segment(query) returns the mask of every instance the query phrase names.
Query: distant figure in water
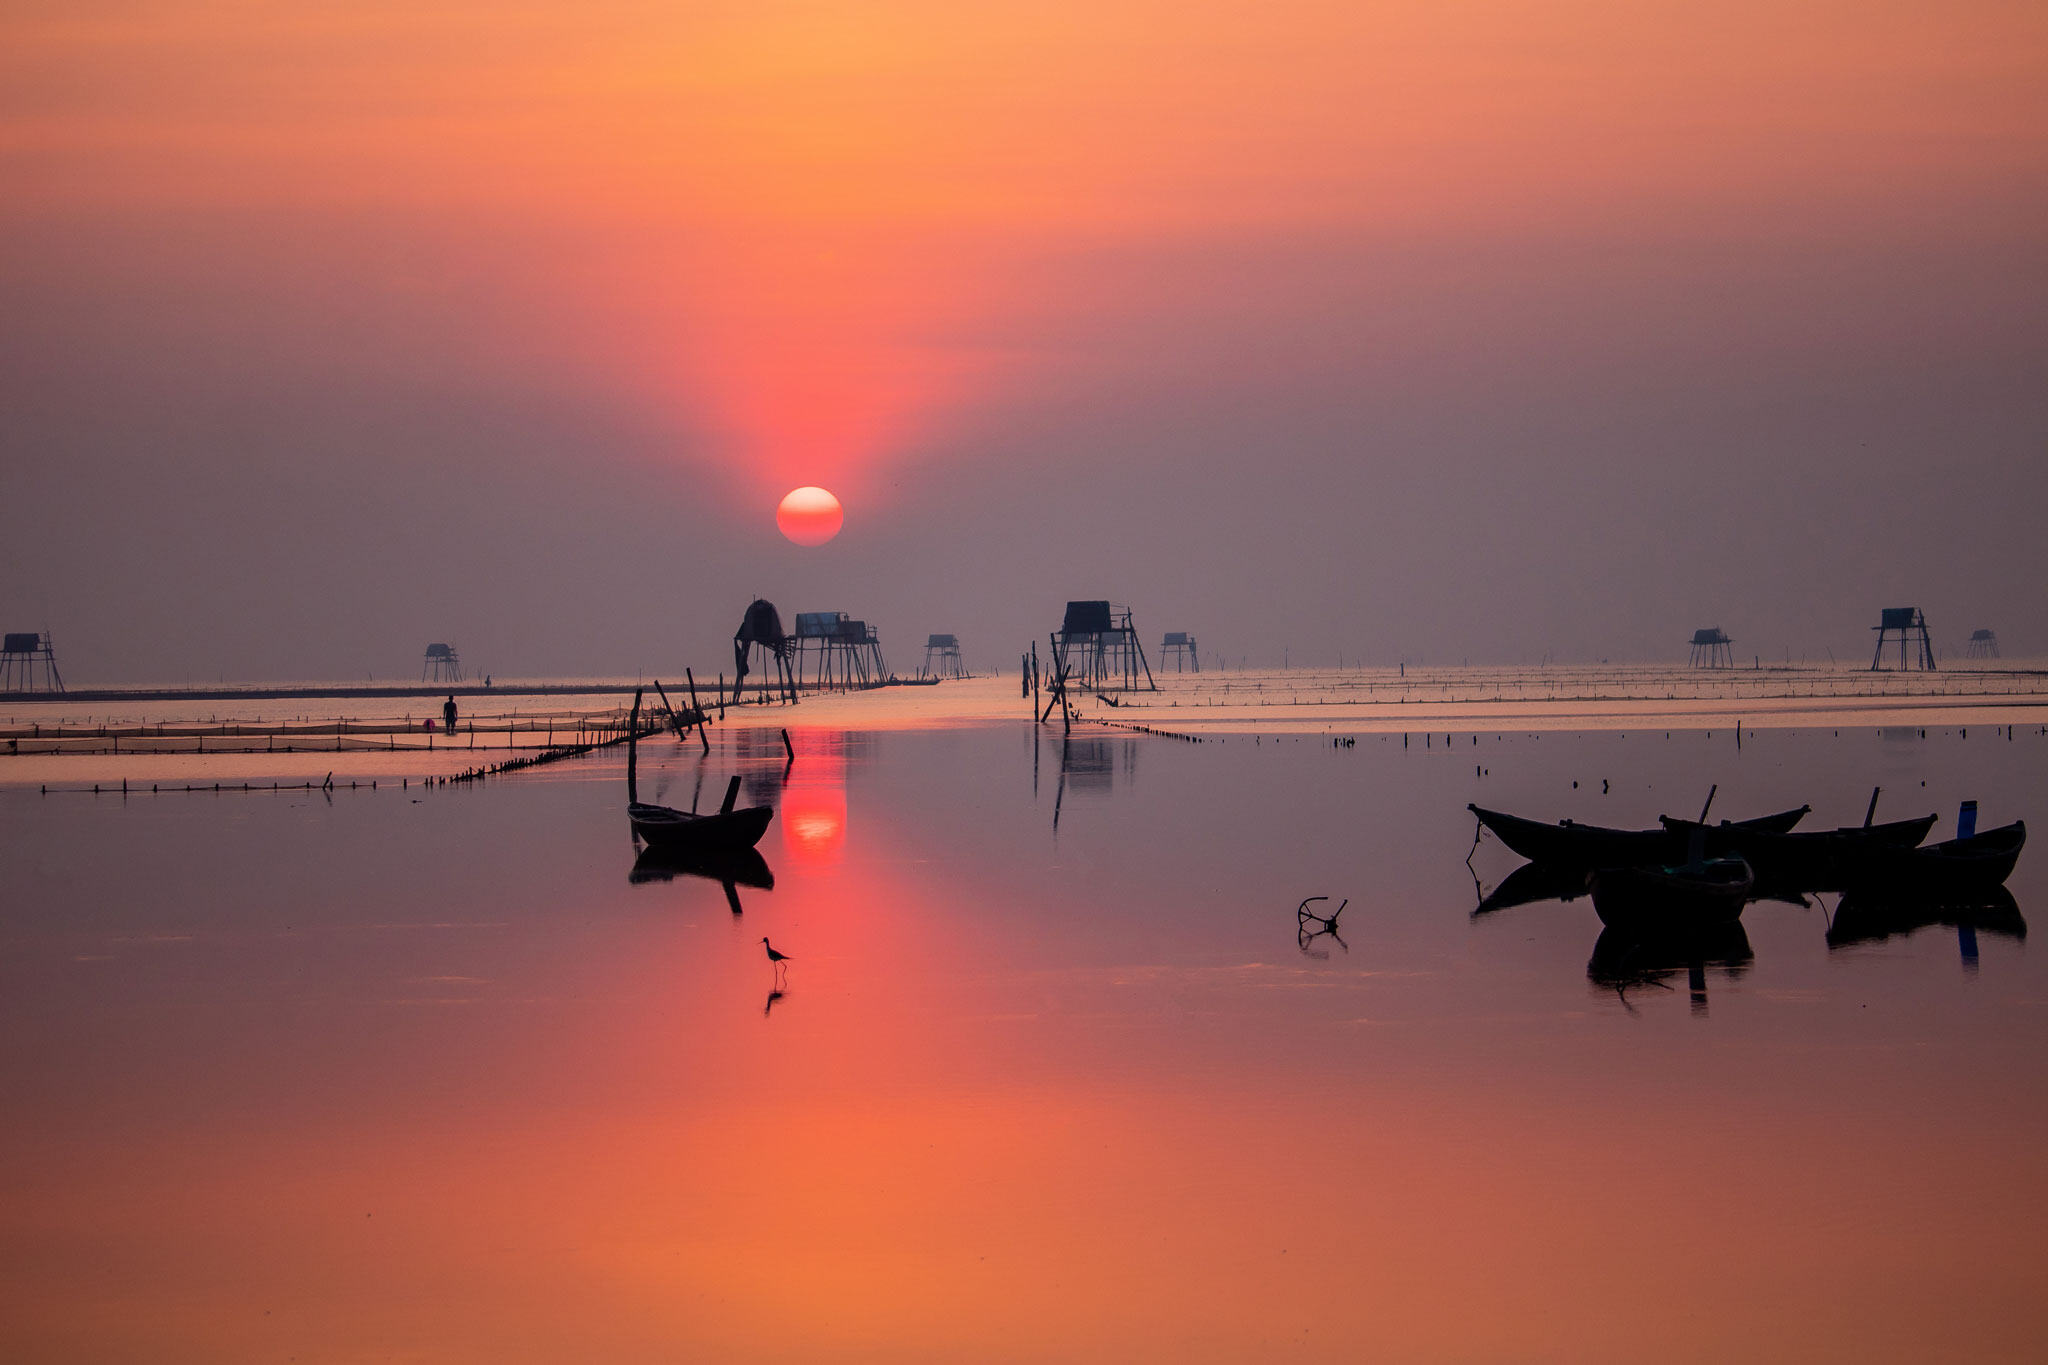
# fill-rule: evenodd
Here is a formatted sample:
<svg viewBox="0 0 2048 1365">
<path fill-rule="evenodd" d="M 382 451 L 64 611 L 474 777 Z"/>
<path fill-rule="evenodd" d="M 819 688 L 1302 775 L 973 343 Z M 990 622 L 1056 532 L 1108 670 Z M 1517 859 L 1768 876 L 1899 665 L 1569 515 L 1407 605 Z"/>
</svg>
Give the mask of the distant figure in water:
<svg viewBox="0 0 2048 1365">
<path fill-rule="evenodd" d="M 487 689 L 492 687 L 492 676 L 487 674 L 485 681 L 485 685 Z"/>
<path fill-rule="evenodd" d="M 454 698 L 451 693 L 442 707 L 445 728 L 451 733 L 456 729 L 458 709 Z"/>
</svg>

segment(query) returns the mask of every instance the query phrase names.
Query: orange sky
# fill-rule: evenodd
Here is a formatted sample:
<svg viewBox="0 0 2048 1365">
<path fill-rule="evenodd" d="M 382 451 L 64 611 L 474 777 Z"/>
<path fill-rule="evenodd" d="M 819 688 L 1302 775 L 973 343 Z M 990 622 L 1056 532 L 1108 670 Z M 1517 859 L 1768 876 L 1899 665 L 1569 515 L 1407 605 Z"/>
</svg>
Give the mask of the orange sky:
<svg viewBox="0 0 2048 1365">
<path fill-rule="evenodd" d="M 844 610 L 914 636 L 967 623 L 1013 644 L 1043 630 L 1037 595 L 1130 600 L 1271 664 L 1328 635 L 1327 659 L 1654 658 L 1711 620 L 1780 659 L 1852 655 L 1878 596 L 2048 648 L 2034 533 L 2044 401 L 2033 359 L 2048 342 L 2048 20 L 2039 4 L 1699 3 L 821 4 L 20 4 L 0 18 L 0 375 L 12 498 L 48 508 L 0 582 L 0 615 L 59 628 L 78 670 L 142 680 L 206 671 L 290 678 L 390 671 L 400 640 L 458 638 L 513 672 L 609 673 L 651 665 L 646 628 L 613 593 L 615 561 L 690 573 L 701 614 L 675 624 L 676 647 L 707 663 L 746 600 Z M 771 517 L 784 491 L 815 482 L 845 500 L 847 527 L 831 545 L 791 556 Z M 201 596 L 231 625 L 203 642 L 175 618 Z M 1541 602 L 1497 593 L 1502 581 L 1562 587 Z M 1393 579 L 1412 587 L 1369 602 L 1350 586 Z M 1626 579 L 1611 563 L 1649 557 L 1662 573 Z M 1609 528 L 1597 542 L 1548 531 L 1579 522 Z M 1691 515 L 1716 534 L 1670 536 Z"/>
<path fill-rule="evenodd" d="M 1924 230 L 1942 205 L 1894 196 L 1901 175 L 1991 207 L 2038 162 L 2048 24 L 2037 5 L 1360 4 L 653 5 L 136 5 L 11 7 L 1 59 L 0 177 L 13 215 L 253 215 L 320 243 L 397 231 L 402 259 L 332 287 L 407 292 L 426 313 L 508 293 L 532 300 L 506 332 L 470 343 L 506 367 L 537 356 L 708 436 L 766 487 L 817 479 L 860 491 L 877 468 L 1045 362 L 1000 322 L 1120 305 L 1055 268 L 1063 256 L 1121 243 L 1356 233 L 1368 259 L 1375 237 L 1504 243 L 1522 235 L 1676 231 L 1697 222 L 1791 239 L 1816 252 L 1851 219 L 1880 234 Z"/>
</svg>

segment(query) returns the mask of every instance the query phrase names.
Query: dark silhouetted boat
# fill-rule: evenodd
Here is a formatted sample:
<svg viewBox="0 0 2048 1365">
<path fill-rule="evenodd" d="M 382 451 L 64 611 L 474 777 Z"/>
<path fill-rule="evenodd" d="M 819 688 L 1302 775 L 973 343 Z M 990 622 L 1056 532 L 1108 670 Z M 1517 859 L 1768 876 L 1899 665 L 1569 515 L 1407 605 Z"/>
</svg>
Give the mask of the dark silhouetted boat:
<svg viewBox="0 0 2048 1365">
<path fill-rule="evenodd" d="M 737 775 L 732 776 L 720 812 L 701 814 L 638 801 L 637 796 L 637 741 L 641 694 L 637 690 L 629 724 L 628 785 L 628 816 L 634 834 L 651 847 L 704 854 L 751 850 L 764 834 L 774 814 L 771 806 L 734 809 L 742 779 Z"/>
<path fill-rule="evenodd" d="M 1932 814 L 1915 819 L 1822 831 L 1780 832 L 1727 823 L 1713 825 L 1667 816 L 1660 817 L 1660 824 L 1679 839 L 1689 841 L 1696 832 L 1703 835 L 1705 855 L 1712 857 L 1739 857 L 1749 862 L 1760 883 L 1773 887 L 1811 891 L 1837 889 L 1849 883 L 1876 849 L 1914 849 L 1923 842 L 1937 818 Z"/>
<path fill-rule="evenodd" d="M 1968 837 L 1916 848 L 1876 848 L 1858 862 L 1847 882 L 1848 890 L 1937 901 L 1963 901 L 2001 888 L 2012 872 L 2025 842 L 2025 822 L 2017 821 L 2005 826 L 1979 832 Z"/>
<path fill-rule="evenodd" d="M 1756 882 L 1750 865 L 1739 858 L 1712 858 L 1677 865 L 1608 867 L 1593 872 L 1591 886 L 1593 905 L 1603 925 L 1639 936 L 1670 936 L 1737 922 Z"/>
<path fill-rule="evenodd" d="M 1622 830 L 1581 824 L 1568 820 L 1548 824 L 1468 804 L 1468 809 L 1511 850 L 1534 862 L 1593 869 L 1612 867 L 1647 867 L 1676 862 L 1687 857 L 1687 839 L 1664 828 L 1644 830 Z M 1736 823 L 1733 827 L 1779 833 L 1790 832 L 1811 809 L 1804 805 L 1795 809 Z"/>
</svg>

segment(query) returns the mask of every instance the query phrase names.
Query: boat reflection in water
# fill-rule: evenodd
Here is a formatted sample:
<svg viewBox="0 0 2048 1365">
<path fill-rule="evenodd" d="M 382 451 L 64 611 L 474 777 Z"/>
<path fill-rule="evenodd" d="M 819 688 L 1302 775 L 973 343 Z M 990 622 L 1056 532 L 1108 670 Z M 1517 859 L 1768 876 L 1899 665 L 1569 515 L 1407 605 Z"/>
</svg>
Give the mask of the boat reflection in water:
<svg viewBox="0 0 2048 1365">
<path fill-rule="evenodd" d="M 1568 902 L 1588 894 L 1590 876 L 1583 868 L 1530 861 L 1513 870 L 1489 893 L 1483 894 L 1472 914 L 1476 917 L 1519 906 L 1550 900 Z"/>
<path fill-rule="evenodd" d="M 1644 938 L 1611 928 L 1601 931 L 1586 968 L 1589 981 L 1601 990 L 1613 990 L 1625 1006 L 1631 1007 L 1627 991 L 1651 986 L 1668 989 L 1667 980 L 1681 971 L 1686 973 L 1693 1014 L 1706 1014 L 1708 970 L 1712 968 L 1729 981 L 1741 978 L 1755 957 L 1743 926 L 1738 921 L 1704 927 L 1696 933 L 1660 938 Z"/>
<path fill-rule="evenodd" d="M 1827 943 L 1830 950 L 1882 942 L 1893 937 L 1904 937 L 1927 927 L 1946 926 L 1956 930 L 1959 955 L 1966 971 L 1975 971 L 1978 965 L 1978 933 L 2024 941 L 2027 925 L 2011 892 L 2002 887 L 1964 900 L 1939 901 L 1923 898 L 1861 894 L 1845 895 L 1838 905 L 1827 929 Z"/>
<path fill-rule="evenodd" d="M 1656 907 L 1647 905 L 1629 928 L 1607 928 L 1600 934 L 1587 968 L 1588 978 L 1598 989 L 1615 991 L 1629 1007 L 1628 990 L 1652 985 L 1666 988 L 1667 979 L 1685 970 L 1694 1012 L 1705 1013 L 1708 971 L 1717 968 L 1729 979 L 1739 978 L 1755 956 L 1739 919 L 1687 928 L 1687 916 L 1673 913 L 1668 930 L 1656 930 Z M 2028 927 L 2015 899 L 2003 886 L 1945 897 L 1865 891 L 1844 893 L 1828 922 L 1825 940 L 1830 951 L 1873 944 L 1938 925 L 1955 929 L 1963 967 L 1973 972 L 1978 965 L 1978 933 L 2024 941 Z M 1526 863 L 1511 872 L 1489 892 L 1483 889 L 1472 915 L 1475 920 L 1514 907 L 1549 902 L 1566 903 L 1586 895 L 1591 878 L 1584 870 L 1570 865 Z M 1775 902 L 1811 909 L 1807 896 L 1833 888 L 1757 885 L 1744 903 Z"/>
<path fill-rule="evenodd" d="M 691 877 L 720 882 L 732 913 L 744 913 L 737 887 L 772 890 L 775 884 L 772 871 L 758 850 L 752 848 L 723 852 L 698 852 L 650 846 L 640 851 L 628 876 L 632 884 L 672 881 L 679 877 Z"/>
</svg>

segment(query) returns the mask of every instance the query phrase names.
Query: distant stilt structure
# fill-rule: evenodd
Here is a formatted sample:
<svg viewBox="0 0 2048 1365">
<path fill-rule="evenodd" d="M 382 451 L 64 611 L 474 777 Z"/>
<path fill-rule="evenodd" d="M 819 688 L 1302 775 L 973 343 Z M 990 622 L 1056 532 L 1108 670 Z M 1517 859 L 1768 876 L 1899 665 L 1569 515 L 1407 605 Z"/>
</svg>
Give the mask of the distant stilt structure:
<svg viewBox="0 0 2048 1365">
<path fill-rule="evenodd" d="M 445 682 L 460 682 L 463 678 L 458 652 L 450 643 L 434 642 L 426 647 L 423 663 L 422 681 Z"/>
<path fill-rule="evenodd" d="M 1998 642 L 1995 632 L 1989 629 L 1976 629 L 1970 636 L 1967 645 L 1967 657 L 1975 659 L 1997 659 L 2001 657 Z"/>
<path fill-rule="evenodd" d="M 1164 636 L 1162 644 L 1162 670 L 1169 659 L 1174 662 L 1176 673 L 1182 672 L 1184 667 L 1189 671 L 1200 673 L 1199 651 L 1196 639 L 1186 632 L 1170 632 Z"/>
<path fill-rule="evenodd" d="M 1052 636 L 1055 670 L 1068 684 L 1101 692 L 1125 690 L 1158 690 L 1132 622 L 1132 610 L 1103 600 L 1068 601 L 1062 628 Z M 1143 684 L 1137 680 L 1142 670 Z"/>
<path fill-rule="evenodd" d="M 768 692 L 768 677 L 772 664 L 777 698 L 792 702 L 796 700 L 796 682 L 792 659 L 794 641 L 784 633 L 777 608 L 765 599 L 756 599 L 746 608 L 741 626 L 734 636 L 736 675 L 732 694 L 735 701 L 739 699 L 746 675 L 757 667 L 762 679 L 761 687 L 764 700 Z"/>
<path fill-rule="evenodd" d="M 0 691 L 27 692 L 63 692 L 65 688 L 55 662 L 51 638 L 47 632 L 4 633 L 4 640 L 0 640 Z"/>
<path fill-rule="evenodd" d="M 1880 633 L 1870 670 L 1879 671 L 1887 643 L 1896 634 L 1898 644 L 1900 670 L 1922 669 L 1935 670 L 1936 666 L 1927 625 L 1923 613 L 1916 607 L 1882 608 L 1880 625 L 1872 628 Z M 1917 650 L 1910 649 L 1912 644 L 1917 644 Z"/>
<path fill-rule="evenodd" d="M 920 676 L 960 679 L 967 677 L 957 636 L 952 634 L 930 634 L 928 638 L 925 660 Z"/>
<path fill-rule="evenodd" d="M 1733 668 L 1732 640 L 1720 627 L 1697 629 L 1691 640 L 1690 664 L 1694 667 L 1717 668 Z"/>
<path fill-rule="evenodd" d="M 825 689 L 848 689 L 878 685 L 888 679 L 875 628 L 842 612 L 797 613 L 795 670 L 799 685 L 809 684 Z"/>
</svg>

